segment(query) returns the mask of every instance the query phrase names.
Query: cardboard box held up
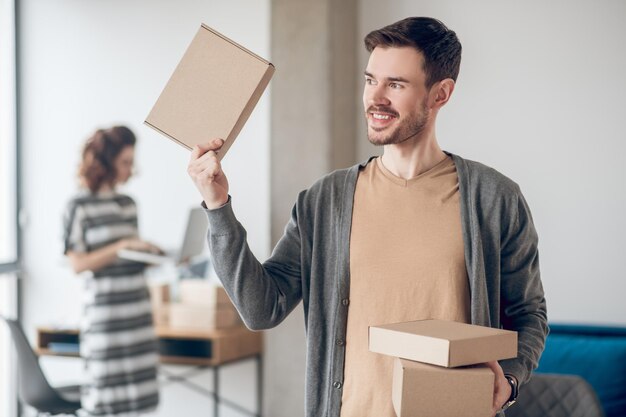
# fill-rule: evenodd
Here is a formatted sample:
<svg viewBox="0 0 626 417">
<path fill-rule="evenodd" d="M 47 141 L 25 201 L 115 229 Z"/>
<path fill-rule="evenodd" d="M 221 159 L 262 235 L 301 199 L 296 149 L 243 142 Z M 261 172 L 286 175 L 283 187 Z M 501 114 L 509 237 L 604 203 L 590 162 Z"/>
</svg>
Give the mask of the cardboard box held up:
<svg viewBox="0 0 626 417">
<path fill-rule="evenodd" d="M 275 70 L 272 64 L 214 30 L 203 24 L 198 31 L 145 121 L 146 124 L 187 149 L 191 149 L 194 145 L 207 143 L 210 139 L 219 138 L 226 140 L 217 156 L 221 160 L 232 144 L 246 122 L 268 84 Z"/>
<path fill-rule="evenodd" d="M 494 374 L 484 363 L 490 361 L 512 358 L 517 356 L 517 333 L 510 331 L 441 320 L 425 320 L 369 327 L 369 345 L 370 351 L 396 357 L 393 372 L 392 401 L 397 417 L 421 417 L 425 416 L 450 417 L 466 416 L 479 417 L 490 417 L 494 386 Z"/>
</svg>

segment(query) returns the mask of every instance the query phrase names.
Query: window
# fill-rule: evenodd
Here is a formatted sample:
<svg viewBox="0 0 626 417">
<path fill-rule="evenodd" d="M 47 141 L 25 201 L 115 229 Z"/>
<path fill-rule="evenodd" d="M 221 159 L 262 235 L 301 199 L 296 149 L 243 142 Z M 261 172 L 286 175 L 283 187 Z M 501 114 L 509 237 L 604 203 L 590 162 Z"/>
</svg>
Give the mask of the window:
<svg viewBox="0 0 626 417">
<path fill-rule="evenodd" d="M 16 83 L 15 0 L 0 0 L 0 197 L 0 315 L 13 318 L 17 316 L 17 285 L 19 260 L 17 215 L 18 209 L 17 169 L 16 106 Z M 0 322 L 0 415 L 5 416 L 17 415 L 15 359 L 7 326 Z"/>
<path fill-rule="evenodd" d="M 15 85 L 15 54 L 13 1 L 5 0 L 0 0 L 0 110 L 0 162 L 0 264 L 14 263 L 17 258 L 17 231 L 16 212 L 17 208 L 16 171 L 16 148 Z"/>
<path fill-rule="evenodd" d="M 0 415 L 5 416 L 12 416 L 17 415 L 16 406 L 17 405 L 15 388 L 16 386 L 16 370 L 14 367 L 16 360 L 8 328 L 4 323 L 0 323 Z M 17 279 L 16 274 L 0 274 L 0 315 L 8 317 L 14 317 L 17 309 L 15 296 L 16 292 Z"/>
</svg>

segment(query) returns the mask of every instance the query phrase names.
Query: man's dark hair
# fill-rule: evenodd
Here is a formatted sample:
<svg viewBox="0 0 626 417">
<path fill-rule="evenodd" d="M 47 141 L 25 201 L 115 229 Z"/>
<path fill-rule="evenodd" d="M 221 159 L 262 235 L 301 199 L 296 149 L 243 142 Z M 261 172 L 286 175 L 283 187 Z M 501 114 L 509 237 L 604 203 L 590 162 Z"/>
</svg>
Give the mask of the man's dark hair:
<svg viewBox="0 0 626 417">
<path fill-rule="evenodd" d="M 368 52 L 372 52 L 377 47 L 413 47 L 424 55 L 424 71 L 426 75 L 426 87 L 430 88 L 433 84 L 443 79 L 450 78 L 456 81 L 459 72 L 462 48 L 455 32 L 449 29 L 439 20 L 426 17 L 410 17 L 369 33 L 364 39 L 365 46 Z"/>
</svg>

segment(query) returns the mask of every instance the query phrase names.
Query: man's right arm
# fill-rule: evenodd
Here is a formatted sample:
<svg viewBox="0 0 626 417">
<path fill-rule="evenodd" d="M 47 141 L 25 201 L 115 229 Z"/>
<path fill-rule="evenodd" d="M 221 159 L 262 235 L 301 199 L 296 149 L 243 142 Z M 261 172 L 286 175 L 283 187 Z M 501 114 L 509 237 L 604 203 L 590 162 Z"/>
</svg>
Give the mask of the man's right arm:
<svg viewBox="0 0 626 417">
<path fill-rule="evenodd" d="M 228 183 L 216 154 L 224 143 L 221 139 L 217 139 L 204 146 L 196 146 L 192 153 L 188 169 L 189 174 L 203 197 L 209 221 L 208 242 L 216 272 L 247 326 L 255 330 L 270 328 L 280 323 L 297 305 L 302 297 L 300 266 L 300 240 L 295 207 L 284 235 L 274 251 L 271 258 L 263 264 L 258 261 L 249 248 L 246 239 L 246 231 L 234 216 L 228 194 Z"/>
</svg>

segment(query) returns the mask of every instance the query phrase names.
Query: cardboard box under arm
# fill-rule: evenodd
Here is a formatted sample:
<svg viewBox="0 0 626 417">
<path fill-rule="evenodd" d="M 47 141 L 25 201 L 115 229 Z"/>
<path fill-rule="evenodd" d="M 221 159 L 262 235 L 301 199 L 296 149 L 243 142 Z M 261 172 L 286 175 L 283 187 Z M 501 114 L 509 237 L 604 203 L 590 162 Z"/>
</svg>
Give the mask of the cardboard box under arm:
<svg viewBox="0 0 626 417">
<path fill-rule="evenodd" d="M 424 320 L 369 327 L 369 351 L 397 357 L 394 362 L 392 392 L 392 403 L 398 417 L 422 417 L 426 416 L 453 417 L 467 416 L 476 417 L 487 417 L 491 415 L 495 374 L 483 363 L 498 360 L 517 357 L 517 333 L 510 331 L 441 320 Z"/>
<path fill-rule="evenodd" d="M 442 320 L 421 320 L 377 326 L 371 326 L 369 330 L 369 351 L 439 366 L 448 367 L 454 367 L 484 363 L 490 361 L 513 358 L 517 357 L 517 332 Z"/>
<path fill-rule="evenodd" d="M 217 157 L 222 159 L 243 127 L 268 84 L 275 70 L 272 64 L 214 30 L 202 24 L 145 121 L 146 124 L 187 149 L 191 149 L 194 145 L 207 143 L 210 139 L 223 138 L 225 142 Z"/>
<path fill-rule="evenodd" d="M 471 367 L 447 368 L 396 358 L 394 362 L 392 397 L 392 403 L 398 417 L 424 417 L 428 416 L 445 417 L 490 417 L 493 398 L 495 376 L 491 369 L 482 365 Z"/>
</svg>

